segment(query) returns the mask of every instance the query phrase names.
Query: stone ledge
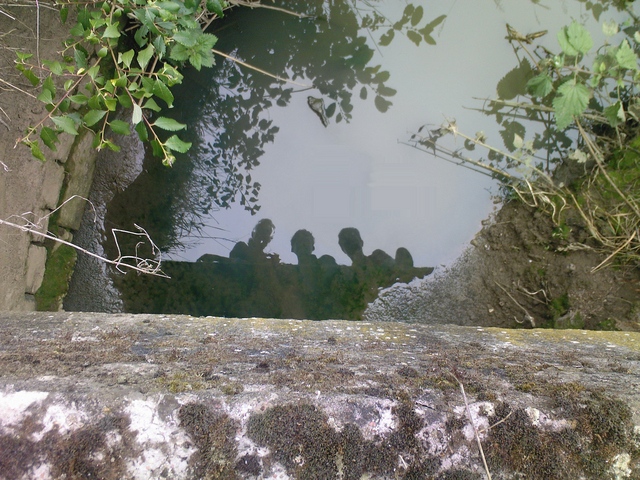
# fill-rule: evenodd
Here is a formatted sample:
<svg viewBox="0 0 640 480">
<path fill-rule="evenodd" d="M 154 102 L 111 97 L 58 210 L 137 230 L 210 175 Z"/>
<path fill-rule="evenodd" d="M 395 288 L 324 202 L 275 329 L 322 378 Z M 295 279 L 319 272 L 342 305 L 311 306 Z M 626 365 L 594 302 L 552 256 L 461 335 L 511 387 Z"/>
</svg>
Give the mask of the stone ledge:
<svg viewBox="0 0 640 480">
<path fill-rule="evenodd" d="M 5 475 L 50 478 L 98 477 L 111 478 L 328 478 L 486 478 L 458 380 L 463 384 L 491 473 L 498 479 L 522 474 L 529 478 L 636 478 L 640 471 L 640 334 L 623 332 L 516 330 L 399 323 L 201 318 L 170 316 L 45 313 L 1 313 L 0 450 Z"/>
</svg>

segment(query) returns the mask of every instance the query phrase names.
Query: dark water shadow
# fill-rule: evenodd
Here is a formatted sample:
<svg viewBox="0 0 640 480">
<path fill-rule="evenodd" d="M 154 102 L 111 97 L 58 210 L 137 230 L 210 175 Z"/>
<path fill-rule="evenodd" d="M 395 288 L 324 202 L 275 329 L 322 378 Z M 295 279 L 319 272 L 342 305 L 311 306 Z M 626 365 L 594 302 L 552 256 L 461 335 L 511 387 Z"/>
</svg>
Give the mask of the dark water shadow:
<svg viewBox="0 0 640 480">
<path fill-rule="evenodd" d="M 176 313 L 203 316 L 292 318 L 317 320 L 328 319 L 361 319 L 367 305 L 376 298 L 380 289 L 389 287 L 397 282 L 408 282 L 415 278 L 422 278 L 432 273 L 433 267 L 415 268 L 410 251 L 399 247 L 394 258 L 381 250 L 375 250 L 367 257 L 363 251 L 364 243 L 357 228 L 345 228 L 340 232 L 338 241 L 342 249 L 352 260 L 352 266 L 339 265 L 329 254 L 317 258 L 314 254 L 314 237 L 308 230 L 298 230 L 291 239 L 291 247 L 298 259 L 298 265 L 281 263 L 278 254 L 265 253 L 265 249 L 273 237 L 275 227 L 270 219 L 262 219 L 256 225 L 248 242 L 237 242 L 228 257 L 206 254 L 194 262 L 182 262 L 170 261 L 163 263 L 163 271 L 173 278 L 168 279 L 131 273 L 116 278 L 116 284 L 123 293 L 125 311 L 135 313 Z"/>
</svg>

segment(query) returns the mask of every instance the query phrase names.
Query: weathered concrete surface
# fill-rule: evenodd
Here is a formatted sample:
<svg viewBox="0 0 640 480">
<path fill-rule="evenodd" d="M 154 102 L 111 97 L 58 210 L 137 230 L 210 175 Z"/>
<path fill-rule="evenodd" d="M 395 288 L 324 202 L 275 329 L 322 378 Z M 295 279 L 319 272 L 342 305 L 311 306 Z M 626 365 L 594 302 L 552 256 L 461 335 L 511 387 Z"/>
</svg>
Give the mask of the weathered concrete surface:
<svg viewBox="0 0 640 480">
<path fill-rule="evenodd" d="M 463 383 L 492 478 L 597 479 L 640 478 L 640 334 L 621 332 L 515 330 L 392 323 L 201 318 L 179 316 L 43 313 L 0 313 L 0 478 L 221 478 L 302 479 L 421 478 L 478 479 L 486 477 L 458 382 Z"/>
</svg>

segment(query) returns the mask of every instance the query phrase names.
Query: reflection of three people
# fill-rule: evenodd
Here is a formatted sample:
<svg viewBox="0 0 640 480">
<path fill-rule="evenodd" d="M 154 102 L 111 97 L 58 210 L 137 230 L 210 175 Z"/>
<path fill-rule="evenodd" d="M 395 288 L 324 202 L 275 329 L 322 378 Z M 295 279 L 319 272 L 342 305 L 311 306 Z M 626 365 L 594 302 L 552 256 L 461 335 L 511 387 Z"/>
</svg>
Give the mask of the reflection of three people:
<svg viewBox="0 0 640 480">
<path fill-rule="evenodd" d="M 338 236 L 338 242 L 342 250 L 352 261 L 351 267 L 339 265 L 331 255 L 324 255 L 319 258 L 314 255 L 315 241 L 311 232 L 303 229 L 297 231 L 291 239 L 291 251 L 297 256 L 298 265 L 281 264 L 277 254 L 268 254 L 264 251 L 274 236 L 275 227 L 271 219 L 262 219 L 256 225 L 248 241 L 237 242 L 227 258 L 206 254 L 198 261 L 228 266 L 224 269 L 230 274 L 226 278 L 227 288 L 237 282 L 237 289 L 244 292 L 242 303 L 247 307 L 258 309 L 266 303 L 275 309 L 271 314 L 288 317 L 316 319 L 329 318 L 359 318 L 367 304 L 377 296 L 378 289 L 390 286 L 397 281 L 407 282 L 416 277 L 422 277 L 432 272 L 432 268 L 414 268 L 412 256 L 406 248 L 399 248 L 394 259 L 379 248 L 366 257 L 363 250 L 364 243 L 358 230 L 352 227 L 342 229 Z M 248 311 L 238 305 L 240 315 L 267 315 L 258 311 Z"/>
</svg>

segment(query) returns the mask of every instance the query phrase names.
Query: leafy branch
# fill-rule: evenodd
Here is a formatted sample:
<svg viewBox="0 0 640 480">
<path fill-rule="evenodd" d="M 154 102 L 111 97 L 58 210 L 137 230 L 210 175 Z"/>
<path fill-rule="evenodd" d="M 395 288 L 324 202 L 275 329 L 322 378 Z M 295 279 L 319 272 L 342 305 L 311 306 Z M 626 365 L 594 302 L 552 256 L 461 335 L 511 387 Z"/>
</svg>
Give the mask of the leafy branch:
<svg viewBox="0 0 640 480">
<path fill-rule="evenodd" d="M 92 129 L 96 134 L 93 145 L 96 149 L 108 148 L 117 152 L 119 148 L 112 138 L 112 134 L 130 135 L 130 123 L 141 140 L 150 142 L 154 155 L 161 157 L 164 164 L 170 166 L 175 162 L 174 152 L 184 153 L 192 146 L 174 134 L 167 138 L 158 131 L 173 132 L 183 130 L 187 126 L 169 118 L 155 115 L 162 111 L 158 99 L 171 109 L 174 99 L 170 88 L 182 82 L 183 77 L 179 70 L 187 63 L 198 70 L 214 65 L 213 47 L 218 39 L 202 30 L 215 18 L 222 16 L 227 4 L 222 0 L 159 1 L 155 0 L 108 0 L 85 5 L 65 0 L 60 11 L 62 20 L 66 21 L 70 8 L 75 9 L 77 22 L 69 31 L 73 37 L 64 42 L 63 61 L 44 61 L 43 67 L 30 63 L 32 54 L 17 53 L 16 68 L 35 86 L 41 85 L 42 90 L 37 98 L 45 104 L 48 114 L 37 124 L 28 128 L 24 136 L 17 141 L 29 146 L 35 159 L 46 160 L 39 142 L 55 152 L 60 133 L 78 135 L 82 129 Z M 115 119 L 113 113 L 120 109 L 130 110 L 130 122 Z M 43 69 L 46 77 L 41 83 L 39 74 Z M 59 95 L 60 82 L 63 86 Z"/>
</svg>

